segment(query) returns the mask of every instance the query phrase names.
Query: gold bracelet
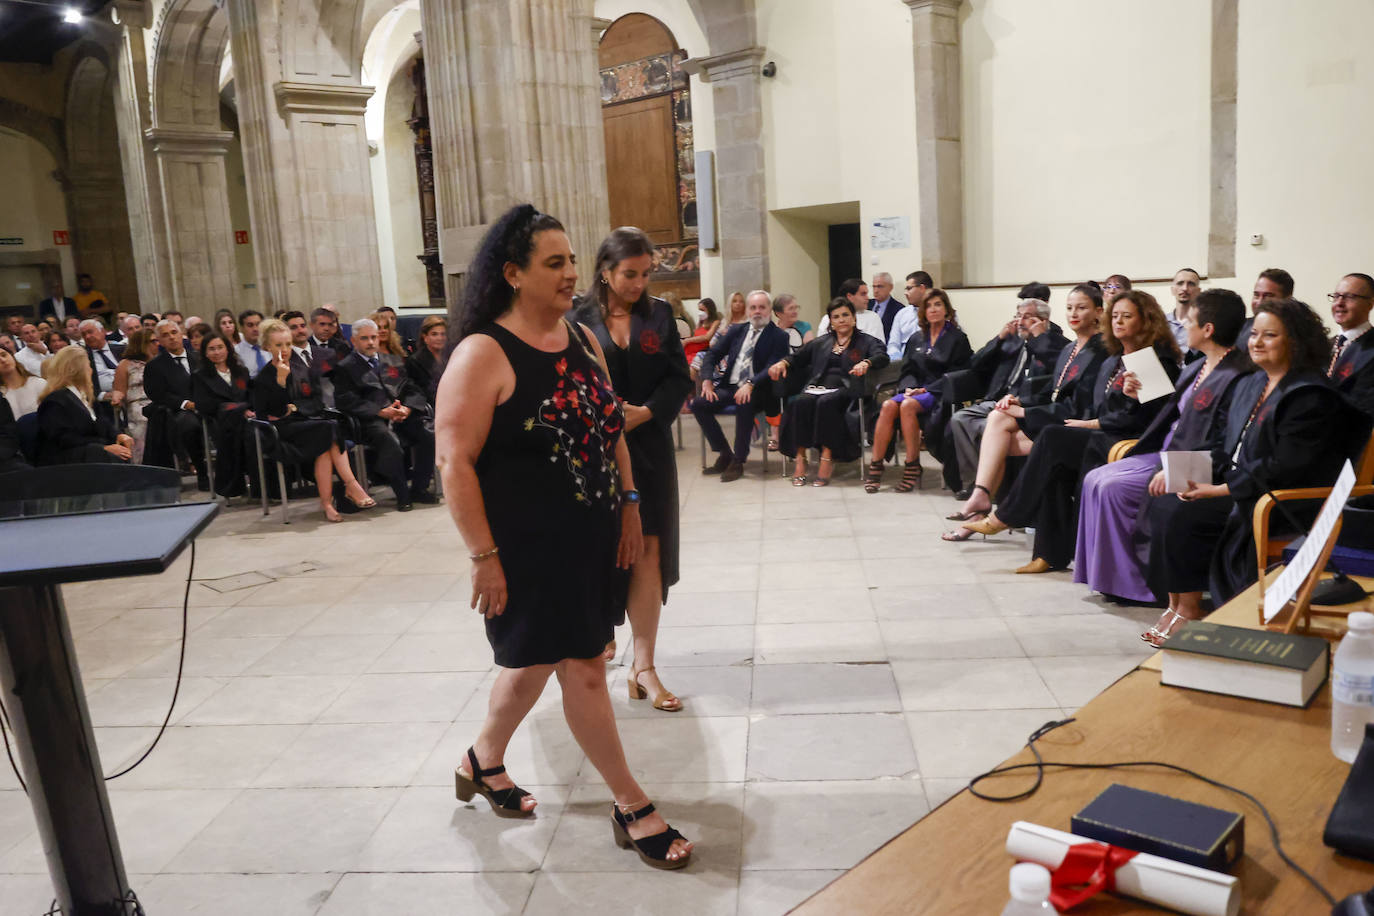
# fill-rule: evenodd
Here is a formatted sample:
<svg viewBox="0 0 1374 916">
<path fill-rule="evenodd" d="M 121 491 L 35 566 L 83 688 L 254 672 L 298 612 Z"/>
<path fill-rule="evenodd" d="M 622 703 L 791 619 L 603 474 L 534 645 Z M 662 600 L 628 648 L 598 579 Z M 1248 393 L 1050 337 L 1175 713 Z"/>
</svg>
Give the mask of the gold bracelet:
<svg viewBox="0 0 1374 916">
<path fill-rule="evenodd" d="M 480 553 L 470 555 L 470 560 L 475 561 L 479 561 L 496 556 L 499 552 L 499 547 L 493 546 L 491 549 Z"/>
</svg>

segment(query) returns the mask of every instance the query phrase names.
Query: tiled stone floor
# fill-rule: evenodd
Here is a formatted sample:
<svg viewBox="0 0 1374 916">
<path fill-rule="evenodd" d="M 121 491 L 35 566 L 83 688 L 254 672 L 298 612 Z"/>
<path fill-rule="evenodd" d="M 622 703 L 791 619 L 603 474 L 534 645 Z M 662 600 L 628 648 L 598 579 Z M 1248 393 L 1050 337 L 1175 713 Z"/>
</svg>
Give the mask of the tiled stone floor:
<svg viewBox="0 0 1374 916">
<path fill-rule="evenodd" d="M 530 822 L 504 820 L 453 799 L 452 770 L 482 717 L 494 670 L 479 618 L 467 609 L 467 563 L 445 507 L 423 507 L 404 515 L 383 507 L 332 526 L 301 503 L 289 528 L 247 506 L 224 512 L 198 543 L 197 581 L 312 561 L 318 570 L 226 593 L 194 585 L 185 676 L 171 729 L 143 766 L 109 786 L 131 880 L 151 914 L 318 916 L 507 913 L 773 914 L 804 899 L 1016 749 L 1036 726 L 1082 705 L 1146 655 L 1137 635 L 1157 612 L 1105 605 L 1061 573 L 1030 577 L 1009 574 L 1029 557 L 1021 534 L 955 546 L 937 540 L 955 504 L 930 467 L 924 492 L 905 494 L 864 494 L 850 465 L 829 489 L 798 489 L 751 464 L 747 478 L 728 485 L 698 475 L 695 431 L 689 425 L 681 465 L 683 576 L 664 612 L 658 667 L 687 709 L 673 716 L 627 700 L 622 666 L 607 670 L 631 766 L 674 824 L 699 844 L 694 863 L 684 873 L 654 873 L 611 842 L 607 789 L 584 759 L 563 721 L 554 680 L 506 757 L 513 774 L 541 798 L 539 816 Z M 136 758 L 152 737 L 172 694 L 186 556 L 164 576 L 73 586 L 65 593 L 106 773 Z M 7 767 L 0 766 L 0 915 L 46 912 L 51 894 L 28 803 Z"/>
</svg>

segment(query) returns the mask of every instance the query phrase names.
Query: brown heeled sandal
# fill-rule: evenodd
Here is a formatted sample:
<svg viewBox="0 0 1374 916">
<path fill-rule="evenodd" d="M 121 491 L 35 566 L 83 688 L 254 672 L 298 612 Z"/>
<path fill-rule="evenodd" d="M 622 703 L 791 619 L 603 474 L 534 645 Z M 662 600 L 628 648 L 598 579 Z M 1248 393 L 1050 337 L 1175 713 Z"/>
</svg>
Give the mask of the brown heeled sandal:
<svg viewBox="0 0 1374 916">
<path fill-rule="evenodd" d="M 670 712 L 675 712 L 683 710 L 683 705 L 680 699 L 665 688 L 653 698 L 652 705 L 654 709 Z M 648 697 L 648 691 L 638 681 L 638 675 L 642 673 L 656 670 L 653 666 L 643 669 L 636 669 L 632 666 L 630 676 L 627 681 L 629 696 L 630 700 L 641 700 Z"/>
</svg>

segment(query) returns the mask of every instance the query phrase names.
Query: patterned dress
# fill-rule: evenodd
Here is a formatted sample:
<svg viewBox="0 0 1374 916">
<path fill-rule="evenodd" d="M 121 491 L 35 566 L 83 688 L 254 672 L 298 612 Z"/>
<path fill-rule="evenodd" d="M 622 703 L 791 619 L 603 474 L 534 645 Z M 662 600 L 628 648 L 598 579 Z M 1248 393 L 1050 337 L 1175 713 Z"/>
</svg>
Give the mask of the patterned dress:
<svg viewBox="0 0 1374 916">
<path fill-rule="evenodd" d="M 497 665 L 513 668 L 600 656 L 624 608 L 624 573 L 616 568 L 620 497 L 615 448 L 624 426 L 623 409 L 579 333 L 569 330 L 569 345 L 560 352 L 541 351 L 495 323 L 479 331 L 499 343 L 516 376 L 516 389 L 509 399 L 495 407 L 488 436 L 476 463 L 476 473 L 509 593 L 505 612 L 485 622 Z"/>
<path fill-rule="evenodd" d="M 151 402 L 144 391 L 143 378 L 146 362 L 130 359 L 128 363 L 128 382 L 126 398 L 123 403 L 127 424 L 126 432 L 135 441 L 131 451 L 131 463 L 136 464 L 142 463 L 146 443 L 148 422 L 142 411 Z"/>
</svg>

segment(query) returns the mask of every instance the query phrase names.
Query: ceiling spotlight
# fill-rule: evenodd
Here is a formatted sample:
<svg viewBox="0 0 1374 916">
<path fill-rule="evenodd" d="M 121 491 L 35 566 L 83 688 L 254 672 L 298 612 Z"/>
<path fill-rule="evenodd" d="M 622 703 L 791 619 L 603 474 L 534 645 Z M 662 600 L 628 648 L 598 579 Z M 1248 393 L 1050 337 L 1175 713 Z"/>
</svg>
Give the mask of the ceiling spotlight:
<svg viewBox="0 0 1374 916">
<path fill-rule="evenodd" d="M 81 23 L 83 19 L 83 15 L 78 9 L 71 7 L 67 7 L 63 15 L 63 22 L 71 24 L 77 24 Z"/>
</svg>

